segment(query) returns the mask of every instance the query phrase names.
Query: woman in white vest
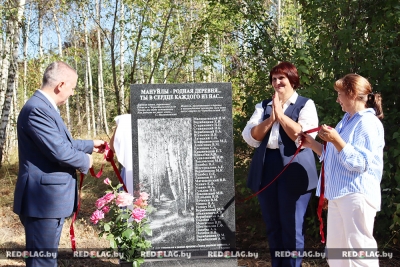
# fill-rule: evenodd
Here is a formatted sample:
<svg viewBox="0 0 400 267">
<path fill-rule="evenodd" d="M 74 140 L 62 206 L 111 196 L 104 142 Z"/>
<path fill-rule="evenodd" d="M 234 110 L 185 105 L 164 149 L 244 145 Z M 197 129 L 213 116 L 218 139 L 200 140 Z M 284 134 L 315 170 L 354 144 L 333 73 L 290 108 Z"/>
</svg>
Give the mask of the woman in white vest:
<svg viewBox="0 0 400 267">
<path fill-rule="evenodd" d="M 256 192 L 268 185 L 258 196 L 263 218 L 266 225 L 266 230 L 273 267 L 301 267 L 302 257 L 304 250 L 304 218 L 312 190 L 316 187 L 318 179 L 313 152 L 309 148 L 303 149 L 277 180 L 273 181 L 282 171 L 296 152 L 298 145 L 296 133 L 318 127 L 318 118 L 314 102 L 310 99 L 298 95 L 296 89 L 300 86 L 300 81 L 296 67 L 288 62 L 281 62 L 270 71 L 269 79 L 275 91 L 272 99 L 268 99 L 256 105 L 255 110 L 242 133 L 244 140 L 251 146 L 256 148 L 251 164 L 247 184 L 249 188 Z"/>
</svg>

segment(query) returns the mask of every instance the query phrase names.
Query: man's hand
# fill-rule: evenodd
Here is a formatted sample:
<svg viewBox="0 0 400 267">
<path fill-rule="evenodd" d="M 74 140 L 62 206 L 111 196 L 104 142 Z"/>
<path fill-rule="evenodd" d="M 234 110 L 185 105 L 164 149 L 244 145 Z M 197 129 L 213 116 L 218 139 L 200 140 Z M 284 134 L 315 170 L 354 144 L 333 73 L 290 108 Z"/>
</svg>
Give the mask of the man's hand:
<svg viewBox="0 0 400 267">
<path fill-rule="evenodd" d="M 93 152 L 102 153 L 104 153 L 105 149 L 105 141 L 101 140 L 93 140 L 94 143 Z"/>
</svg>

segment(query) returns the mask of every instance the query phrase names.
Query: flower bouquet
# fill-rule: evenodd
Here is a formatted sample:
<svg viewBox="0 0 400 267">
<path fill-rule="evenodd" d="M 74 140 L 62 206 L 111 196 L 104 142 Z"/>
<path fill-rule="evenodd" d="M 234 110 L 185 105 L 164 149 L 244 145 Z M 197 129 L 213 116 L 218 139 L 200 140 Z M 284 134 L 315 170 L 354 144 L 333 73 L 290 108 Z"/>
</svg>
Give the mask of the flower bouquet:
<svg viewBox="0 0 400 267">
<path fill-rule="evenodd" d="M 121 260 L 132 263 L 132 266 L 140 266 L 144 261 L 143 255 L 146 250 L 151 247 L 151 243 L 145 239 L 145 234 L 151 236 L 151 230 L 148 223 L 147 216 L 153 209 L 147 202 L 149 196 L 146 192 L 139 193 L 136 199 L 130 194 L 120 190 L 123 184 L 118 184 L 115 188 L 112 184 L 109 178 L 105 178 L 104 183 L 110 186 L 113 190 L 107 191 L 105 195 L 96 201 L 96 209 L 93 213 L 90 219 L 92 223 L 99 224 L 101 231 L 99 236 L 105 236 L 110 243 L 108 250 L 114 251 L 118 250 Z"/>
</svg>

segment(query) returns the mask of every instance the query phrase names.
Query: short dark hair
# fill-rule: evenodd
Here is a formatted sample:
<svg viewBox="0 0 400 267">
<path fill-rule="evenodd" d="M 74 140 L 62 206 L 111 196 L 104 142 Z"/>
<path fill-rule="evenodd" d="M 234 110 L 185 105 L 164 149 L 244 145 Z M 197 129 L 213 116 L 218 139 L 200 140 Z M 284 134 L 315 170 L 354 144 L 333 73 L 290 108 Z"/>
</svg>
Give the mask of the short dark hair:
<svg viewBox="0 0 400 267">
<path fill-rule="evenodd" d="M 293 64 L 289 62 L 283 61 L 277 65 L 272 68 L 270 72 L 269 79 L 269 80 L 272 85 L 272 75 L 277 74 L 282 74 L 286 76 L 294 89 L 297 89 L 300 85 L 300 80 L 297 69 Z"/>
</svg>

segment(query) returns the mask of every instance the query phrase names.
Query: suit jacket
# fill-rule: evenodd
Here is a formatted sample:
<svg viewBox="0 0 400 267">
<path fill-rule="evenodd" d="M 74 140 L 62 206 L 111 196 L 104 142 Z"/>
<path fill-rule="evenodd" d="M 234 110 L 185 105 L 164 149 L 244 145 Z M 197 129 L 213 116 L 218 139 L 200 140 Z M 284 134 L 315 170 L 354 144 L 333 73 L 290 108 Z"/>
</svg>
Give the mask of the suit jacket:
<svg viewBox="0 0 400 267">
<path fill-rule="evenodd" d="M 287 185 L 290 190 L 299 193 L 304 193 L 309 190 L 316 188 L 318 181 L 318 176 L 316 168 L 315 159 L 312 150 L 309 148 L 303 148 L 298 154 L 279 179 L 287 179 Z M 260 187 L 264 173 L 264 158 L 271 130 L 265 136 L 259 147 L 255 150 L 250 167 L 248 176 L 247 185 L 254 193 L 261 189 Z M 298 148 L 286 133 L 280 125 L 279 132 L 279 137 L 278 141 L 279 149 L 283 164 L 285 166 L 289 163 Z M 285 114 L 294 121 L 297 122 L 301 110 L 309 99 L 298 95 L 296 102 L 292 104 L 285 110 Z M 267 104 L 272 100 L 263 100 L 264 114 L 263 120 L 269 118 L 273 108 Z"/>
<path fill-rule="evenodd" d="M 89 168 L 89 159 L 86 153 L 92 153 L 94 144 L 92 140 L 74 140 L 65 125 L 59 114 L 45 96 L 40 92 L 36 91 L 32 97 L 26 103 L 19 114 L 17 125 L 19 160 L 19 171 L 15 189 L 13 211 L 19 215 L 42 218 L 60 218 L 70 216 L 76 208 L 78 197 L 76 168 L 86 174 Z"/>
</svg>

